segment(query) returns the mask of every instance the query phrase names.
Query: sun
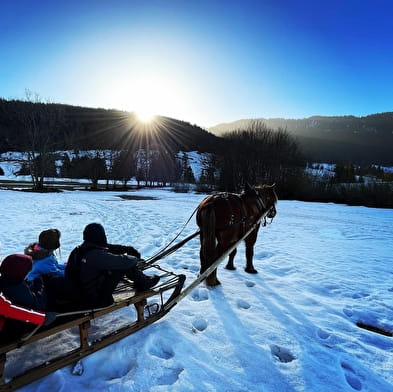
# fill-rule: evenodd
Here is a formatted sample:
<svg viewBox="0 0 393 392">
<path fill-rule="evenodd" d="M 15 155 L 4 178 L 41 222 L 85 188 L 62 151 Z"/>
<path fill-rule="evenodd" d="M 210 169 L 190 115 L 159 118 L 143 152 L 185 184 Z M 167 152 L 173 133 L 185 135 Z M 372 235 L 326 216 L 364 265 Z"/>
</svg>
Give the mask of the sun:
<svg viewBox="0 0 393 392">
<path fill-rule="evenodd" d="M 151 123 L 161 116 L 181 119 L 186 118 L 189 111 L 188 102 L 188 95 L 178 79 L 170 75 L 161 74 L 158 72 L 141 71 L 132 75 L 122 77 L 118 76 L 117 83 L 114 83 L 117 87 L 111 95 L 113 103 L 111 107 L 116 107 L 133 113 L 136 119 L 141 123 Z"/>
<path fill-rule="evenodd" d="M 132 108 L 136 115 L 139 121 L 146 123 L 151 122 L 155 116 L 160 115 L 161 111 L 165 110 L 166 94 L 168 90 L 166 86 L 164 86 L 162 81 L 152 77 L 142 77 L 130 85 L 130 93 L 132 94 L 133 108 Z"/>
<path fill-rule="evenodd" d="M 136 117 L 139 122 L 145 123 L 149 123 L 153 122 L 156 116 L 156 114 L 152 112 L 149 108 L 144 108 L 146 109 L 138 109 L 135 113 Z"/>
</svg>

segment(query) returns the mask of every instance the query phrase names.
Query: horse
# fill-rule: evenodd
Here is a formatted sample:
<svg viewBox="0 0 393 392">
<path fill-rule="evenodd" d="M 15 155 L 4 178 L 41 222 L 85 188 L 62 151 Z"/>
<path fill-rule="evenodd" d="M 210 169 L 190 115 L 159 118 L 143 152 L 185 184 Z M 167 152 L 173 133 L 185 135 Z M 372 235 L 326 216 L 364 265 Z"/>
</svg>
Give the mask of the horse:
<svg viewBox="0 0 393 392">
<path fill-rule="evenodd" d="M 253 188 L 247 183 L 244 190 L 241 194 L 223 192 L 208 196 L 197 206 L 196 221 L 200 231 L 200 252 L 201 274 L 213 264 L 215 260 L 238 241 L 256 224 L 256 226 L 244 240 L 246 247 L 246 264 L 245 271 L 252 274 L 258 273 L 253 264 L 254 247 L 261 222 L 262 216 L 266 225 L 266 218 L 274 218 L 277 212 L 275 206 L 278 200 L 275 190 L 275 184 Z M 217 268 L 206 279 L 206 286 L 215 286 L 221 284 L 217 278 Z M 236 247 L 230 254 L 225 269 L 235 270 L 234 259 L 237 251 Z"/>
</svg>

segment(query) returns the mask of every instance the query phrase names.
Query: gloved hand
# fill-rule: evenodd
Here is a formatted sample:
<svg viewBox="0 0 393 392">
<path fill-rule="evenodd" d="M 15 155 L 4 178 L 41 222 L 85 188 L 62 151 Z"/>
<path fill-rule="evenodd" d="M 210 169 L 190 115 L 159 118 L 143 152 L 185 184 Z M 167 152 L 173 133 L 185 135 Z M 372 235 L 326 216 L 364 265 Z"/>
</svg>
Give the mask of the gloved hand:
<svg viewBox="0 0 393 392">
<path fill-rule="evenodd" d="M 135 257 L 139 259 L 141 258 L 141 254 L 136 249 L 131 246 L 126 246 L 126 252 L 127 254 Z"/>
<path fill-rule="evenodd" d="M 126 246 L 118 244 L 108 244 L 108 251 L 111 253 L 119 255 L 121 254 L 125 254 L 126 252 Z"/>
<path fill-rule="evenodd" d="M 50 324 L 55 321 L 56 318 L 58 313 L 54 312 L 47 312 L 45 318 L 44 324 L 45 326 Z"/>
<path fill-rule="evenodd" d="M 125 254 L 136 257 L 136 258 L 140 259 L 141 255 L 135 248 L 131 246 L 127 246 L 118 244 L 108 244 L 108 250 L 110 253 L 117 254 Z"/>
</svg>

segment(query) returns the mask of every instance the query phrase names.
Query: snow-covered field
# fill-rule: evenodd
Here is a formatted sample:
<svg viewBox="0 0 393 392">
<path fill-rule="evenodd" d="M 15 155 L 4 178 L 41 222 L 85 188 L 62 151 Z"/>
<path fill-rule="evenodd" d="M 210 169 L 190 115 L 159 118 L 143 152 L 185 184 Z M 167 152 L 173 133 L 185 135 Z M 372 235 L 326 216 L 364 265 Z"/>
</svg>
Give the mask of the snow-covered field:
<svg viewBox="0 0 393 392">
<path fill-rule="evenodd" d="M 160 321 L 82 360 L 83 375 L 72 375 L 72 367 L 66 367 L 22 389 L 26 391 L 149 391 L 153 392 L 214 391 L 224 392 L 267 391 L 357 391 L 382 392 L 393 391 L 393 338 L 359 328 L 357 322 L 373 325 L 387 331 L 393 331 L 393 210 L 279 200 L 277 216 L 271 225 L 261 229 L 255 249 L 255 265 L 260 274 L 251 275 L 244 272 L 244 246 L 240 246 L 236 261 L 237 271 L 227 271 L 220 265 L 218 274 L 223 286 L 209 290 L 202 284 L 187 296 Z M 175 236 L 205 195 L 171 193 L 165 190 L 141 190 L 127 195 L 154 196 L 156 200 L 122 200 L 119 192 L 65 192 L 58 194 L 39 194 L 0 190 L 0 256 L 22 251 L 27 244 L 37 239 L 39 232 L 48 228 L 59 228 L 62 233 L 61 259 L 65 262 L 71 249 L 81 241 L 83 227 L 90 222 L 100 222 L 105 226 L 110 242 L 132 244 L 147 258 L 157 252 Z M 199 268 L 199 240 L 195 239 L 161 262 L 162 266 L 187 276 L 186 286 L 197 277 Z M 75 335 L 71 334 L 56 342 L 56 350 L 65 349 Z M 181 238 L 195 231 L 195 220 L 191 219 Z M 38 347 L 27 354 L 39 357 L 42 348 Z M 100 329 L 98 321 L 92 328 Z M 109 323 L 116 324 L 114 317 Z M 20 356 L 21 365 L 25 358 Z"/>
</svg>

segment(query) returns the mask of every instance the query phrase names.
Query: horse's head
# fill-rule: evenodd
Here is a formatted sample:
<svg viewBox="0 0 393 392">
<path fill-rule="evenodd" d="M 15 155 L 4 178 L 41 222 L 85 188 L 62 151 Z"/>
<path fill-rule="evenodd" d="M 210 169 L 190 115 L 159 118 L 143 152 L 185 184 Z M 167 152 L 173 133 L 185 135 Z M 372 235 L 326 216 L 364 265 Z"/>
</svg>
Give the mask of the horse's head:
<svg viewBox="0 0 393 392">
<path fill-rule="evenodd" d="M 268 211 L 266 217 L 272 219 L 276 216 L 277 212 L 275 206 L 278 200 L 278 197 L 275 191 L 275 184 L 271 185 L 267 185 L 265 184 L 260 187 L 256 188 L 258 195 L 262 201 L 264 208 Z"/>
</svg>

